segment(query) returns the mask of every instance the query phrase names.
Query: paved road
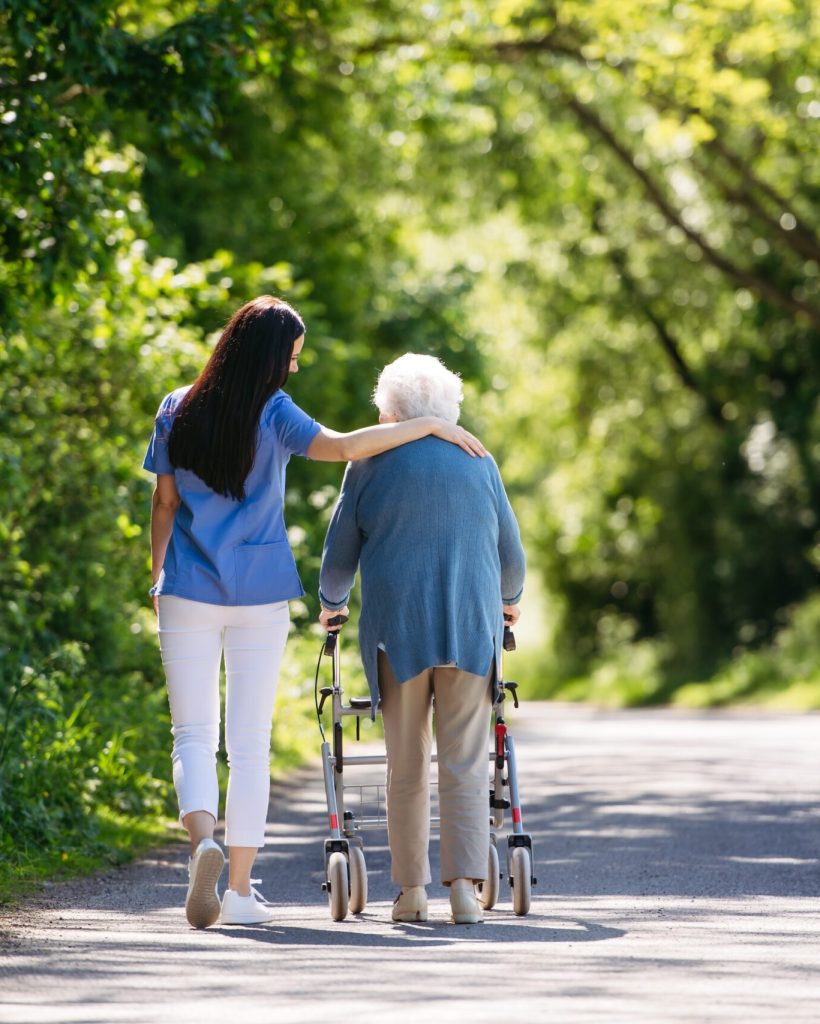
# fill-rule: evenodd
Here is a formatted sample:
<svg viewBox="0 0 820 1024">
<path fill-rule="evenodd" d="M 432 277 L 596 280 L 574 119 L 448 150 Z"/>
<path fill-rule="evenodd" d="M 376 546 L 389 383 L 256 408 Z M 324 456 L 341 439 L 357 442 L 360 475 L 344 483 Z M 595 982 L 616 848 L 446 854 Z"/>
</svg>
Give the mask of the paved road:
<svg viewBox="0 0 820 1024">
<path fill-rule="evenodd" d="M 4 919 L 0 965 L 0 1021 L 21 1024 L 144 1024 L 210 1022 L 322 1022 L 343 1015 L 366 1024 L 427 1019 L 431 1022 L 520 1020 L 665 1024 L 673 1022 L 816 1022 L 820 1020 L 820 814 L 819 715 L 776 716 L 753 713 L 607 712 L 561 705 L 527 705 L 511 718 L 519 744 L 525 823 L 535 836 L 538 885 L 529 918 L 513 917 L 507 889 L 484 925 L 449 926 L 445 891 L 434 885 L 429 923 L 393 926 L 389 921 L 392 890 L 382 835 L 367 837 L 371 901 L 362 916 L 332 924 L 321 890 L 324 800 L 315 766 L 272 794 L 270 842 L 258 861 L 264 892 L 279 906 L 275 922 L 265 927 L 191 931 L 183 918 L 186 850 L 181 846 L 95 879 L 49 887 L 42 898 Z"/>
</svg>

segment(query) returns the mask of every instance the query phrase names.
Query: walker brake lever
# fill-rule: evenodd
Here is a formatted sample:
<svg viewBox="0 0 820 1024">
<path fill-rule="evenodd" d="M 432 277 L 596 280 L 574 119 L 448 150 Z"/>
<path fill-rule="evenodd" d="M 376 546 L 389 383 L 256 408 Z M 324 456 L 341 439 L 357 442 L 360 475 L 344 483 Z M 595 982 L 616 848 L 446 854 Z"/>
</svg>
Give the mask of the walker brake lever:
<svg viewBox="0 0 820 1024">
<path fill-rule="evenodd" d="M 517 688 L 518 684 L 515 682 L 504 682 L 503 685 L 504 689 L 509 690 L 512 696 L 515 708 L 519 708 L 519 701 L 517 693 Z"/>
</svg>

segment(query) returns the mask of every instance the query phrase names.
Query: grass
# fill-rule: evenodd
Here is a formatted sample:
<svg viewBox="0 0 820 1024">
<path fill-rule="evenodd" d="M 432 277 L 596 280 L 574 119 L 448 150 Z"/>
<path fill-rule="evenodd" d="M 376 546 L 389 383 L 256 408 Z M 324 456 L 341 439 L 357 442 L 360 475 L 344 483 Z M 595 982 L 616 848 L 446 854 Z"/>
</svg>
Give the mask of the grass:
<svg viewBox="0 0 820 1024">
<path fill-rule="evenodd" d="M 14 904 L 37 891 L 44 881 L 56 882 L 87 875 L 114 865 L 125 863 L 146 850 L 172 841 L 179 836 L 174 821 L 166 817 L 134 818 L 107 812 L 103 808 L 98 815 L 99 829 L 96 840 L 83 849 L 73 845 L 70 850 L 52 849 L 24 849 L 16 851 L 15 861 L 5 860 L 0 869 L 0 905 Z"/>
<path fill-rule="evenodd" d="M 668 670 L 669 657 L 661 641 L 648 641 L 625 645 L 615 649 L 585 676 L 569 678 L 553 664 L 543 650 L 527 646 L 509 660 L 509 673 L 522 683 L 521 694 L 523 698 L 583 701 L 605 707 L 664 705 L 697 709 L 729 706 L 754 706 L 774 711 L 797 712 L 820 710 L 820 595 L 815 595 L 802 604 L 791 609 L 784 625 L 767 646 L 739 651 L 709 678 L 696 680 L 674 680 Z"/>
</svg>

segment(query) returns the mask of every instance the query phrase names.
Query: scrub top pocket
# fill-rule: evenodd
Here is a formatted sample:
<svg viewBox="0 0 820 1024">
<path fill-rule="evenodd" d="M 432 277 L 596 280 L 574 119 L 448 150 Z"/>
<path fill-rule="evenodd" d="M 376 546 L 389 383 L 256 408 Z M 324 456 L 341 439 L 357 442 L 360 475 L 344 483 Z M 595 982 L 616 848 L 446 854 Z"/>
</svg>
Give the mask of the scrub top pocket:
<svg viewBox="0 0 820 1024">
<path fill-rule="evenodd" d="M 259 603 L 259 593 L 266 594 L 266 603 L 284 601 L 305 596 L 289 543 L 285 541 L 258 545 L 246 544 L 237 546 L 234 550 L 236 573 L 235 583 L 237 605 Z"/>
</svg>

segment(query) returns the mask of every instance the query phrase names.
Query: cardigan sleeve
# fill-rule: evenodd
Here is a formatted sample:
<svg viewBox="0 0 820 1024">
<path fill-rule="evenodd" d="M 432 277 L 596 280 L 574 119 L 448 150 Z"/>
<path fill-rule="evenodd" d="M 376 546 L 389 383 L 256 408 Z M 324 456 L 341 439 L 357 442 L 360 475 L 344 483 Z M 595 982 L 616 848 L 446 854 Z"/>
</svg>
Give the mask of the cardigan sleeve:
<svg viewBox="0 0 820 1024">
<path fill-rule="evenodd" d="M 362 539 L 357 522 L 357 484 L 362 472 L 361 464 L 349 463 L 346 469 L 340 493 L 325 539 L 321 564 L 319 597 L 323 606 L 331 610 L 342 608 L 348 602 L 358 565 Z"/>
<path fill-rule="evenodd" d="M 521 542 L 518 524 L 496 466 L 494 466 L 495 483 L 498 513 L 498 548 L 501 572 L 501 594 L 503 603 L 512 605 L 520 601 L 523 591 L 526 567 L 526 557 Z"/>
</svg>

